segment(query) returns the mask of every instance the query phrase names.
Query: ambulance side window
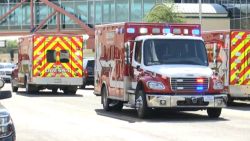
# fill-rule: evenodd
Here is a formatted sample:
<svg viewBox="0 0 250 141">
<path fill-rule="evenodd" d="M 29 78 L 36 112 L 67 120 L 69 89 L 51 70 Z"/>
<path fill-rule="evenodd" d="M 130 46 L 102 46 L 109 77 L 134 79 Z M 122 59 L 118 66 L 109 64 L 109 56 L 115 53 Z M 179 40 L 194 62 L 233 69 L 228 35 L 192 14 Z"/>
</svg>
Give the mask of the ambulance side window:
<svg viewBox="0 0 250 141">
<path fill-rule="evenodd" d="M 60 53 L 60 62 L 63 63 L 68 63 L 69 61 L 69 51 L 67 50 L 61 50 Z"/>
<path fill-rule="evenodd" d="M 141 63 L 141 57 L 142 59 L 141 55 L 142 57 L 142 51 L 141 47 L 142 41 L 138 41 L 137 43 L 136 41 L 135 50 L 135 58 L 134 58 L 136 62 Z"/>
<path fill-rule="evenodd" d="M 56 62 L 56 51 L 54 50 L 47 50 L 46 53 L 46 58 L 48 63 L 51 63 Z"/>
</svg>

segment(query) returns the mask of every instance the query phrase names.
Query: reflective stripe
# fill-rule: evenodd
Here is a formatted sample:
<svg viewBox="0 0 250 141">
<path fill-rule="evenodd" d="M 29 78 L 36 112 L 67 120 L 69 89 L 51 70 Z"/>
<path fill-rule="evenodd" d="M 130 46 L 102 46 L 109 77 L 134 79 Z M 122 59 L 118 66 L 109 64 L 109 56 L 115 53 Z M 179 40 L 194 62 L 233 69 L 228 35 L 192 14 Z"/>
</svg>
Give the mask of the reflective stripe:
<svg viewBox="0 0 250 141">
<path fill-rule="evenodd" d="M 246 64 L 247 60 L 245 52 L 246 49 L 250 44 L 249 42 L 245 42 L 250 39 L 246 39 L 248 34 L 245 32 L 238 32 L 234 31 L 236 32 L 231 32 L 231 44 L 230 53 L 231 51 L 230 58 L 230 84 L 233 85 L 241 85 L 245 83 L 246 73 L 247 73 L 246 68 L 247 65 Z"/>
</svg>

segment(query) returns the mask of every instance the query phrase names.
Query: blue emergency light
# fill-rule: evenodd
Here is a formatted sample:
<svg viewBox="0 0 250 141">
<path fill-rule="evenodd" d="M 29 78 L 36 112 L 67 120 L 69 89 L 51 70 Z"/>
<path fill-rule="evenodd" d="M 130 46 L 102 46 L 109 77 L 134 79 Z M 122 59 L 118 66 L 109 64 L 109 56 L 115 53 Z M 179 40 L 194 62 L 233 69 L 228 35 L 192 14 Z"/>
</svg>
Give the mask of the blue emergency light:
<svg viewBox="0 0 250 141">
<path fill-rule="evenodd" d="M 196 89 L 198 91 L 202 91 L 204 89 L 203 86 L 197 86 Z"/>
<path fill-rule="evenodd" d="M 192 32 L 193 35 L 200 35 L 200 30 L 198 29 L 193 29 Z"/>
</svg>

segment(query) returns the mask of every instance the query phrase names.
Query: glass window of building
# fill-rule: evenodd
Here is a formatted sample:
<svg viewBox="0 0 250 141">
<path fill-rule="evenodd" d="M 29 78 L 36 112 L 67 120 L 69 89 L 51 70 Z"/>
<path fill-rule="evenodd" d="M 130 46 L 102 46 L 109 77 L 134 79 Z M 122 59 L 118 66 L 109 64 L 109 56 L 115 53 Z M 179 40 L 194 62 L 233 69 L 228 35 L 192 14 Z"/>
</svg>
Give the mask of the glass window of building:
<svg viewBox="0 0 250 141">
<path fill-rule="evenodd" d="M 123 22 L 128 21 L 129 13 L 129 5 L 128 0 L 116 0 L 115 2 L 116 8 L 115 6 L 116 10 L 116 14 L 115 12 L 116 16 L 116 22 Z"/>
<path fill-rule="evenodd" d="M 114 0 L 105 0 L 107 1 L 103 1 L 103 9 L 102 13 L 103 11 L 102 17 L 103 15 L 103 23 L 107 23 L 114 22 L 115 20 L 115 4 Z"/>
<path fill-rule="evenodd" d="M 129 17 L 131 17 L 130 21 L 141 21 L 142 19 L 142 0 L 131 0 L 131 4 L 130 2 L 131 6 L 131 9 L 130 7 L 131 13 L 130 11 L 131 16 Z"/>
</svg>

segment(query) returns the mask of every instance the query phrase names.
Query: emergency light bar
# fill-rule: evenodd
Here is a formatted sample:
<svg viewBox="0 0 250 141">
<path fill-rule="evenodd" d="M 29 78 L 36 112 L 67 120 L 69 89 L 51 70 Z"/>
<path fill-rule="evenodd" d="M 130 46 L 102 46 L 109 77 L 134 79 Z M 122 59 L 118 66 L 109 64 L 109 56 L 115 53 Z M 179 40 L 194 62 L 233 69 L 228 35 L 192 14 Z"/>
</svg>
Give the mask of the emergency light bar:
<svg viewBox="0 0 250 141">
<path fill-rule="evenodd" d="M 197 28 L 192 29 L 188 28 L 178 27 L 165 27 L 161 28 L 155 27 L 151 28 L 151 29 L 147 27 L 139 27 L 138 29 L 135 27 L 129 27 L 126 29 L 126 33 L 131 34 L 161 34 L 165 35 L 171 33 L 175 35 L 187 35 L 200 36 L 201 33 L 199 28 L 195 27 Z M 125 31 L 123 30 L 121 30 L 121 32 L 118 33 L 122 33 Z"/>
</svg>

